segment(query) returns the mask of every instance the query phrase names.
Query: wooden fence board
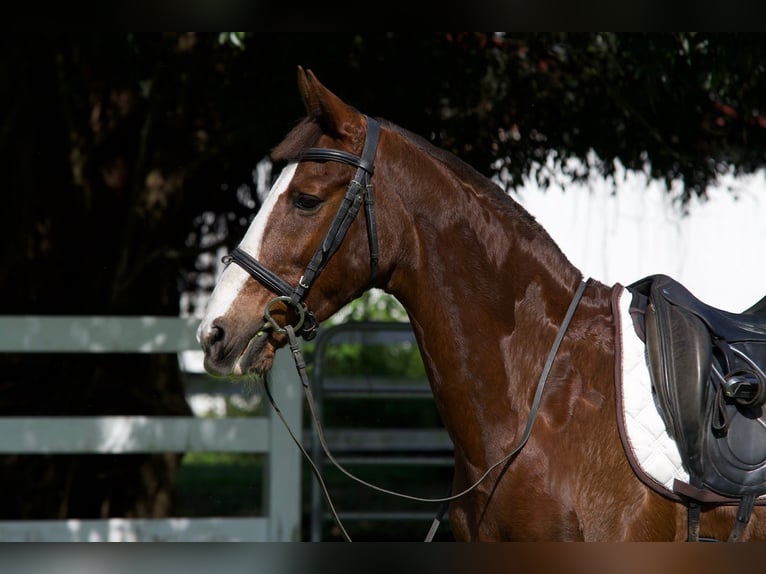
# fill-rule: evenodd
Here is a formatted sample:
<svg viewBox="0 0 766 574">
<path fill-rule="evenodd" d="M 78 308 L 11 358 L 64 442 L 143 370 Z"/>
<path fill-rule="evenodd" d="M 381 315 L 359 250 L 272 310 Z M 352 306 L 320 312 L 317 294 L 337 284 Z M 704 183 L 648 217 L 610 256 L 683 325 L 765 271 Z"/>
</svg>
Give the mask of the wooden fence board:
<svg viewBox="0 0 766 574">
<path fill-rule="evenodd" d="M 268 519 L 264 517 L 249 518 L 180 518 L 158 519 L 129 519 L 115 518 L 103 520 L 44 520 L 0 522 L 0 540 L 7 542 L 148 542 L 156 541 L 169 542 L 256 542 L 268 539 Z"/>
<path fill-rule="evenodd" d="M 115 416 L 103 417 L 0 417 L 0 454 L 63 454 L 88 453 L 111 454 L 181 452 L 269 452 L 269 422 L 264 418 L 249 417 L 220 419 L 206 418 L 175 417 Z"/>
<path fill-rule="evenodd" d="M 112 454 L 178 452 L 239 452 L 264 453 L 266 457 L 263 498 L 266 516 L 241 518 L 219 517 L 206 518 L 67 520 L 0 521 L 0 541 L 32 540 L 47 541 L 300 541 L 301 495 L 301 461 L 299 452 L 273 410 L 269 409 L 265 416 L 226 418 L 120 416 L 72 417 L 0 417 L 0 454 Z M 200 349 L 195 337 L 199 319 L 170 317 L 54 316 L 7 316 L 0 316 L 0 353 L 176 353 Z M 298 437 L 302 435 L 301 421 L 302 395 L 290 352 L 281 350 L 276 356 L 274 369 L 269 375 L 273 395 L 288 423 Z M 229 388 L 222 383 L 222 392 Z"/>
<path fill-rule="evenodd" d="M 144 316 L 132 317 L 98 316 L 0 316 L 0 351 L 9 352 L 114 353 L 172 353 L 187 350 L 199 350 L 199 345 L 196 340 L 196 330 L 200 319 L 188 318 Z"/>
</svg>

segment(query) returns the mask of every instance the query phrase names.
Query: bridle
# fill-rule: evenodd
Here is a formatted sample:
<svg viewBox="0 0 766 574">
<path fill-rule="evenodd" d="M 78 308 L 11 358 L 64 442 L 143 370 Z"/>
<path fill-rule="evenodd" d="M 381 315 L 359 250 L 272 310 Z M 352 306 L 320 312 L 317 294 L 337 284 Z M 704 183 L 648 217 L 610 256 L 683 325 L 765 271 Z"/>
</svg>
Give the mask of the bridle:
<svg viewBox="0 0 766 574">
<path fill-rule="evenodd" d="M 310 287 L 340 246 L 363 201 L 364 206 L 370 256 L 371 280 L 376 277 L 378 266 L 378 248 L 373 189 L 371 181 L 374 171 L 374 162 L 380 131 L 379 124 L 375 119 L 365 116 L 367 120 L 367 133 L 361 157 L 345 151 L 331 148 L 306 148 L 295 159 L 299 162 L 309 161 L 318 162 L 334 161 L 357 167 L 356 174 L 350 182 L 342 202 L 323 240 L 317 248 L 297 284 L 293 286 L 239 247 L 235 248 L 221 260 L 227 264 L 234 261 L 265 287 L 278 295 L 265 306 L 264 316 L 268 326 L 280 333 L 286 333 L 285 326 L 277 324 L 270 312 L 279 301 L 295 309 L 299 317 L 293 328 L 297 334 L 307 340 L 314 339 L 318 328 L 318 323 L 313 313 L 307 307 L 306 300 Z"/>
</svg>

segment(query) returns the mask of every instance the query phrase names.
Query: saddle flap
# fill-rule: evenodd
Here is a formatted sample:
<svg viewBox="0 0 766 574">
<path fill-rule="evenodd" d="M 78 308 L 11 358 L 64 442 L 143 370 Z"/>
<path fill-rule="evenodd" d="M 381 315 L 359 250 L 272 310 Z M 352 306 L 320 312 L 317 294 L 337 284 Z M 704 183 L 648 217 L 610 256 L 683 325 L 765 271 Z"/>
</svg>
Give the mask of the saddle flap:
<svg viewBox="0 0 766 574">
<path fill-rule="evenodd" d="M 690 473 L 700 472 L 700 455 L 704 431 L 703 413 L 708 399 L 710 368 L 712 356 L 712 347 L 707 327 L 695 315 L 672 305 L 662 297 L 652 297 L 645 313 L 646 347 L 655 398 L 669 434 L 676 440 L 681 456 L 688 463 Z"/>
</svg>

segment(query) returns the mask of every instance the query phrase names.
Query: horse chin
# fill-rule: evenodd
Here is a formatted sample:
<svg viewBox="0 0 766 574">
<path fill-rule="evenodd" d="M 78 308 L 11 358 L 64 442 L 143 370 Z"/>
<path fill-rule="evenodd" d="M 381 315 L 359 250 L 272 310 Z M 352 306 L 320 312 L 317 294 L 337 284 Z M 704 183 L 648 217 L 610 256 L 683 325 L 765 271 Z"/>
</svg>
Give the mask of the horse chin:
<svg viewBox="0 0 766 574">
<path fill-rule="evenodd" d="M 250 340 L 243 351 L 235 362 L 232 371 L 232 375 L 237 376 L 243 376 L 252 375 L 261 376 L 270 370 L 273 365 L 276 348 L 271 338 L 267 333 L 260 331 L 250 339 Z"/>
</svg>

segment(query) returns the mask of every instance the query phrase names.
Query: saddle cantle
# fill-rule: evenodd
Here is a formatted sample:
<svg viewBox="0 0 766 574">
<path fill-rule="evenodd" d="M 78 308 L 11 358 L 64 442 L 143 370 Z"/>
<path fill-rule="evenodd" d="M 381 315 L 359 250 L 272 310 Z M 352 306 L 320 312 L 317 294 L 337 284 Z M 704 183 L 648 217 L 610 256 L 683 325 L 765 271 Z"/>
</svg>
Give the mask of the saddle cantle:
<svg viewBox="0 0 766 574">
<path fill-rule="evenodd" d="M 690 506 L 690 539 L 698 527 L 698 502 L 739 501 L 740 510 L 730 540 L 739 538 L 749 518 L 755 498 L 766 493 L 766 417 L 764 411 L 766 399 L 766 316 L 758 303 L 742 314 L 721 311 L 700 301 L 678 282 L 666 275 L 652 275 L 627 286 L 632 295 L 631 312 L 637 332 L 645 344 L 655 402 L 669 434 L 676 441 L 684 466 L 691 477 L 688 485 L 676 482 L 674 491 L 695 503 Z M 697 513 L 693 520 L 691 513 L 693 507 Z"/>
</svg>

